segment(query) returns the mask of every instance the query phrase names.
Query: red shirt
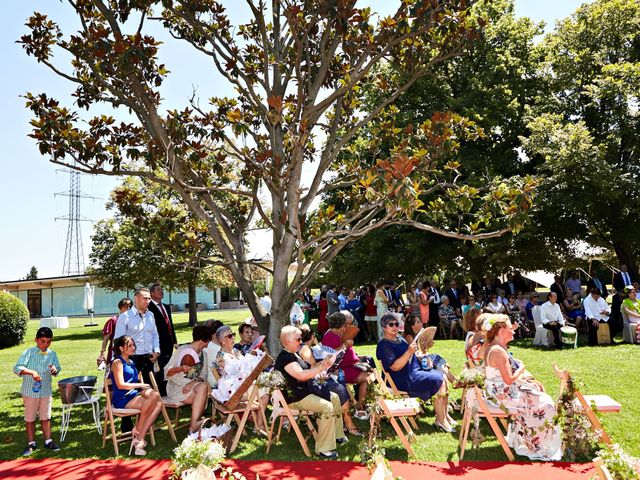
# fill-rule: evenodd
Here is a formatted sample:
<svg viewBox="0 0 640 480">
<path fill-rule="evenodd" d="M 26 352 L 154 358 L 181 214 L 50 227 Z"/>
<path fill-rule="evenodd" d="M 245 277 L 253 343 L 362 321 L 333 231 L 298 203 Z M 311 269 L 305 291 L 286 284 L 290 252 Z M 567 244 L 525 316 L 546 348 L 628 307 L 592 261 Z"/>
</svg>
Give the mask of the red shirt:
<svg viewBox="0 0 640 480">
<path fill-rule="evenodd" d="M 112 351 L 115 329 L 118 317 L 117 315 L 110 318 L 106 321 L 104 326 L 102 330 L 102 336 L 109 335 L 109 340 L 107 354 L 105 358 L 108 365 L 110 365 L 112 360 Z"/>
</svg>

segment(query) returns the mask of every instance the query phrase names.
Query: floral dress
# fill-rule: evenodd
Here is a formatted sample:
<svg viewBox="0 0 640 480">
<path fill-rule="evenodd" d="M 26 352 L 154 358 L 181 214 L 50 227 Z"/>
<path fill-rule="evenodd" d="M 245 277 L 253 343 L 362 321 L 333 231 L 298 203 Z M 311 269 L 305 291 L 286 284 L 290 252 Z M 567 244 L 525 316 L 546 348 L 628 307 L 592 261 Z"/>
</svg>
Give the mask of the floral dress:
<svg viewBox="0 0 640 480">
<path fill-rule="evenodd" d="M 518 455 L 525 456 L 533 460 L 558 461 L 562 458 L 562 446 L 561 433 L 558 426 L 552 425 L 556 413 L 554 402 L 549 395 L 536 389 L 534 385 L 527 383 L 523 380 L 518 380 L 511 385 L 507 385 L 503 380 L 499 370 L 490 366 L 486 366 L 485 391 L 489 402 L 516 415 L 509 425 L 506 438 L 509 445 Z"/>
<path fill-rule="evenodd" d="M 167 380 L 167 385 L 166 389 L 168 399 L 176 403 L 182 402 L 190 395 L 195 384 L 194 383 L 187 393 L 183 393 L 183 388 L 190 383 L 198 376 L 205 382 L 208 371 L 203 367 L 205 363 L 204 358 L 204 352 L 197 352 L 188 345 L 183 345 L 173 353 L 171 358 L 164 368 L 165 377 Z M 185 356 L 191 356 L 196 363 L 187 373 L 180 372 L 171 376 L 167 376 L 168 371 L 172 368 L 179 366 Z"/>
</svg>

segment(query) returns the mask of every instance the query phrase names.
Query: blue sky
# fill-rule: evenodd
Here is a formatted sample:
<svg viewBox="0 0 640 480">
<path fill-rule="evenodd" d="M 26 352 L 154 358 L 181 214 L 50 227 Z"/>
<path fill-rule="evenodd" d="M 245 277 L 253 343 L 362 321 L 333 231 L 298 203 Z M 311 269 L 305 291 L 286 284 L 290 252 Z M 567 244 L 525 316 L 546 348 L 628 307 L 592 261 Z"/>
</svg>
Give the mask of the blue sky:
<svg viewBox="0 0 640 480">
<path fill-rule="evenodd" d="M 77 26 L 67 3 L 48 0 L 23 0 L 6 5 L 0 20 L 0 54 L 5 71 L 0 77 L 0 218 L 0 281 L 16 280 L 25 276 L 33 264 L 37 267 L 40 278 L 62 274 L 65 245 L 68 223 L 54 218 L 68 215 L 68 198 L 54 194 L 67 191 L 69 183 L 68 175 L 39 154 L 35 142 L 28 137 L 30 116 L 20 95 L 28 91 L 36 93 L 45 92 L 64 101 L 69 98 L 70 85 L 26 55 L 15 41 L 26 32 L 25 21 L 35 10 L 47 14 L 69 31 Z M 191 68 L 197 58 L 186 48 L 172 46 L 172 50 L 161 49 L 162 59 L 172 72 L 164 86 L 163 93 L 166 107 L 183 107 L 194 86 L 202 99 L 219 93 L 224 83 L 211 70 L 201 69 L 202 62 L 198 63 L 198 69 Z M 537 21 L 545 21 L 549 31 L 557 20 L 568 15 L 584 2 L 580 0 L 516 0 L 516 11 L 519 16 L 528 16 Z M 98 198 L 82 200 L 82 216 L 94 220 L 109 216 L 103 205 L 116 183 L 116 179 L 92 176 L 82 176 L 82 192 Z M 86 221 L 82 226 L 85 262 L 91 247 L 92 224 Z M 389 13 L 390 0 L 371 0 L 373 10 Z M 235 5 L 230 12 L 232 19 L 241 19 L 243 1 L 224 2 Z"/>
</svg>

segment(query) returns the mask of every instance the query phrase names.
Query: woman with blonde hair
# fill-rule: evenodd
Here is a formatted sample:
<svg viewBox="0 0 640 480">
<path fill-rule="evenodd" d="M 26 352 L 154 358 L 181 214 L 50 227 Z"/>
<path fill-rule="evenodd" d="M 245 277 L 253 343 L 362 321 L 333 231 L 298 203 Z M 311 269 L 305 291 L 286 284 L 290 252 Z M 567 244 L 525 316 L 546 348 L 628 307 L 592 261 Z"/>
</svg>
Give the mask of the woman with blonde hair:
<svg viewBox="0 0 640 480">
<path fill-rule="evenodd" d="M 487 399 L 502 409 L 506 409 L 515 416 L 509 426 L 506 437 L 510 447 L 519 455 L 526 456 L 532 460 L 559 461 L 562 457 L 562 442 L 560 428 L 553 423 L 556 414 L 555 403 L 551 397 L 545 393 L 542 385 L 527 372 L 523 363 L 513 358 L 507 350 L 508 344 L 514 337 L 514 329 L 508 316 L 503 314 L 494 314 L 484 317 L 483 329 L 486 333 L 487 346 L 484 355 L 484 361 L 486 374 L 485 389 Z"/>
</svg>

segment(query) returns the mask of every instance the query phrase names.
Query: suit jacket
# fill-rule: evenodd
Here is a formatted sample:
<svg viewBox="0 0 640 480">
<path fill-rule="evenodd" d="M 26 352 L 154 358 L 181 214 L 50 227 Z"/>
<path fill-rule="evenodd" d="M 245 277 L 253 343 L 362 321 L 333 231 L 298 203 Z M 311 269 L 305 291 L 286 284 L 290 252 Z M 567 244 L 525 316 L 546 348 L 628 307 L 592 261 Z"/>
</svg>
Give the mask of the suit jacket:
<svg viewBox="0 0 640 480">
<path fill-rule="evenodd" d="M 332 290 L 328 290 L 326 298 L 328 306 L 328 314 L 330 315 L 339 311 L 340 309 L 340 302 L 337 293 Z"/>
<path fill-rule="evenodd" d="M 564 287 L 555 282 L 550 286 L 550 291 L 556 293 L 557 297 L 557 303 L 562 306 L 564 300 L 566 296 L 565 294 Z"/>
<path fill-rule="evenodd" d="M 164 308 L 168 316 L 171 327 L 171 332 L 169 332 L 166 321 L 160 310 L 152 300 L 149 304 L 149 310 L 153 313 L 159 337 L 160 351 L 161 351 L 160 356 L 166 359 L 165 365 L 170 358 L 175 344 L 177 344 L 177 340 L 174 327 L 172 320 L 171 310 L 169 305 L 163 303 Z M 161 362 L 161 367 L 165 366 Z"/>
<path fill-rule="evenodd" d="M 613 281 L 613 287 L 619 292 L 623 292 L 624 289 L 627 284 L 624 280 L 621 272 L 618 272 L 614 274 Z M 630 279 L 630 283 L 634 283 L 635 279 L 631 274 L 632 273 L 627 272 L 627 275 L 628 273 Z"/>
<path fill-rule="evenodd" d="M 502 289 L 504 290 L 507 297 L 511 294 L 515 294 L 518 289 L 517 285 L 513 280 L 511 283 L 513 286 L 513 293 L 511 290 L 511 286 L 510 288 L 509 282 L 504 282 L 502 285 Z"/>
<path fill-rule="evenodd" d="M 455 309 L 460 308 L 460 304 L 459 297 L 460 295 L 457 289 L 456 290 L 455 295 L 452 288 L 447 288 L 444 293 L 449 299 L 449 303 L 451 307 Z"/>
<path fill-rule="evenodd" d="M 601 296 L 606 299 L 608 295 L 608 293 L 606 287 L 606 283 L 598 277 L 598 281 L 599 279 L 602 287 L 601 290 Z M 598 287 L 592 277 L 587 282 L 587 294 L 589 294 L 593 288 L 594 288 Z"/>
</svg>

